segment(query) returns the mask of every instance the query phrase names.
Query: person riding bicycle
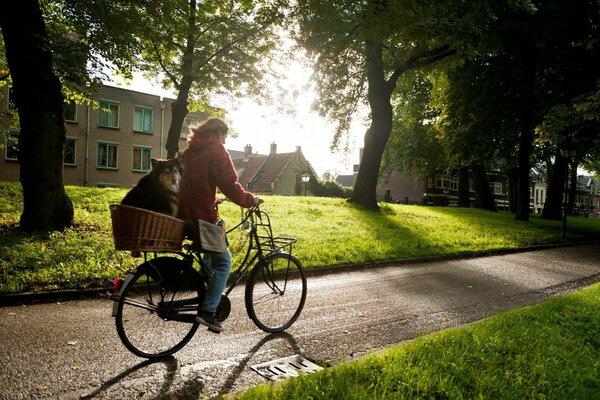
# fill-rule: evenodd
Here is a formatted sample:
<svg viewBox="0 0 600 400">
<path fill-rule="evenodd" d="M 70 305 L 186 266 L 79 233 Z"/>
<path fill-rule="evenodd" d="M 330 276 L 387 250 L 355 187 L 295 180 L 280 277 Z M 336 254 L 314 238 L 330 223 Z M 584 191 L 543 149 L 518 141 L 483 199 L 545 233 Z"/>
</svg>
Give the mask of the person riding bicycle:
<svg viewBox="0 0 600 400">
<path fill-rule="evenodd" d="M 219 118 L 212 118 L 189 127 L 190 133 L 187 140 L 188 145 L 183 154 L 183 173 L 178 196 L 179 206 L 179 218 L 185 220 L 187 226 L 193 226 L 195 220 L 200 219 L 215 224 L 219 218 L 217 208 L 217 188 L 232 201 L 241 207 L 249 208 L 262 202 L 262 200 L 244 189 L 238 181 L 238 177 L 229 154 L 224 146 L 228 131 L 228 125 Z M 219 253 L 206 253 L 203 258 L 206 265 L 212 273 L 204 299 L 196 318 L 197 322 L 208 327 L 213 332 L 220 333 L 223 329 L 215 314 L 230 272 L 232 263 L 229 249 Z"/>
</svg>

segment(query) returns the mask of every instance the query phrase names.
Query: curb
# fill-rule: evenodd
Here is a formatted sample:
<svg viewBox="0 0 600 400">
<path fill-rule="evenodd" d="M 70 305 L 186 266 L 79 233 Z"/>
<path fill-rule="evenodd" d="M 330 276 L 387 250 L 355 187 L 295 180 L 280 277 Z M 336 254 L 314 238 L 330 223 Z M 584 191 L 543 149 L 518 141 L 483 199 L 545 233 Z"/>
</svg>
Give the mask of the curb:
<svg viewBox="0 0 600 400">
<path fill-rule="evenodd" d="M 112 288 L 106 287 L 104 288 L 96 288 L 80 290 L 76 289 L 51 291 L 45 292 L 27 292 L 5 295 L 0 296 L 0 307 L 11 306 L 36 304 L 39 303 L 47 303 L 64 301 L 88 299 L 95 297 L 100 298 L 108 292 L 112 292 Z"/>
<path fill-rule="evenodd" d="M 580 245 L 585 245 L 600 244 L 600 241 L 586 241 L 580 242 L 560 243 L 511 249 L 506 249 L 490 250 L 479 252 L 469 252 L 457 254 L 393 260 L 377 261 L 355 264 L 337 265 L 319 268 L 307 268 L 305 271 L 307 276 L 317 276 L 335 273 L 396 265 L 416 264 L 439 261 L 454 260 L 481 257 L 485 257 L 531 251 L 539 251 L 548 249 Z M 112 292 L 112 287 L 98 287 L 100 288 L 62 290 L 43 292 L 27 292 L 5 295 L 0 295 L 0 307 L 13 306 L 76 300 L 95 298 L 101 298 L 106 294 Z"/>
</svg>

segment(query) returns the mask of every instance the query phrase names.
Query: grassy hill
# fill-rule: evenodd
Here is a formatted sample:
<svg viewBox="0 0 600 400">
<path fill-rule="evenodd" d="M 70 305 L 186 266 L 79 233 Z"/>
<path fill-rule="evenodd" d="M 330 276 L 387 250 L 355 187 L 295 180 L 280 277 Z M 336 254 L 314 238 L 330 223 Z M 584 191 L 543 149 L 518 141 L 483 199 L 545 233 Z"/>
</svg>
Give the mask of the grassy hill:
<svg viewBox="0 0 600 400">
<path fill-rule="evenodd" d="M 341 199 L 306 197 L 268 196 L 263 208 L 269 212 L 275 235 L 298 237 L 293 252 L 307 268 L 318 268 L 337 265 L 394 260 L 451 254 L 456 255 L 549 244 L 562 242 L 562 225 L 560 221 L 546 221 L 533 214 L 529 222 L 516 221 L 513 215 L 507 212 L 491 213 L 483 210 L 384 204 L 379 212 L 362 209 Z M 113 279 L 140 262 L 127 252 L 114 250 L 108 204 L 119 203 L 126 193 L 126 189 L 66 187 L 75 207 L 75 225 L 66 231 L 48 234 L 24 234 L 18 231 L 18 223 L 22 207 L 20 184 L 0 182 L 0 294 L 67 288 L 84 288 L 110 285 Z M 600 238 L 600 220 L 569 217 L 567 240 L 573 242 Z M 242 230 L 230 234 L 231 251 L 235 262 L 241 259 L 246 236 Z M 230 226 L 235 225 L 241 218 L 241 209 L 234 204 L 224 203 L 219 210 Z"/>
</svg>

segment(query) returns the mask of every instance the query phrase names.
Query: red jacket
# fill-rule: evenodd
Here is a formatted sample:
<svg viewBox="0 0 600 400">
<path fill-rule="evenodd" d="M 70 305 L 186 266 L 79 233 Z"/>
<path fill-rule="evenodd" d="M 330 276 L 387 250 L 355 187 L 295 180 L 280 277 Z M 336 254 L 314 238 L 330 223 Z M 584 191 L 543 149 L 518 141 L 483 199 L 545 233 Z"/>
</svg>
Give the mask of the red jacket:
<svg viewBox="0 0 600 400">
<path fill-rule="evenodd" d="M 209 222 L 214 222 L 219 218 L 215 207 L 216 201 L 217 188 L 232 201 L 240 206 L 248 208 L 254 204 L 256 198 L 252 193 L 245 191 L 238 181 L 238 177 L 229 154 L 224 147 L 214 135 L 209 137 L 192 141 L 183 153 L 183 171 L 179 194 L 179 218 L 184 219 L 188 218 L 195 219 L 202 219 Z"/>
</svg>

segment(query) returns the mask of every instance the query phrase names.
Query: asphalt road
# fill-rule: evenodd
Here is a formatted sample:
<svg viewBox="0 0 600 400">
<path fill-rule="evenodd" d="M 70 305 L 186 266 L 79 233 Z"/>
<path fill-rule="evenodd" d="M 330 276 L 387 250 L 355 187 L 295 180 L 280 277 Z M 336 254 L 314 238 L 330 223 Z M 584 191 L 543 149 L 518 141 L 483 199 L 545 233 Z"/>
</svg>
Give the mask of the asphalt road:
<svg viewBox="0 0 600 400">
<path fill-rule="evenodd" d="M 145 361 L 129 353 L 119 341 L 111 313 L 111 302 L 102 298 L 0 308 L 0 399 L 140 399 L 203 398 L 243 389 L 267 380 L 249 367 L 279 358 L 300 355 L 319 364 L 335 365 L 430 332 L 471 323 L 505 310 L 542 301 L 547 298 L 582 288 L 600 280 L 600 243 L 483 257 L 433 261 L 344 270 L 309 277 L 309 291 L 306 306 L 299 320 L 285 334 L 267 335 L 254 326 L 245 313 L 242 290 L 235 290 L 231 295 L 233 309 L 222 334 L 216 335 L 200 329 L 190 343 L 174 356 L 157 362 Z"/>
</svg>

